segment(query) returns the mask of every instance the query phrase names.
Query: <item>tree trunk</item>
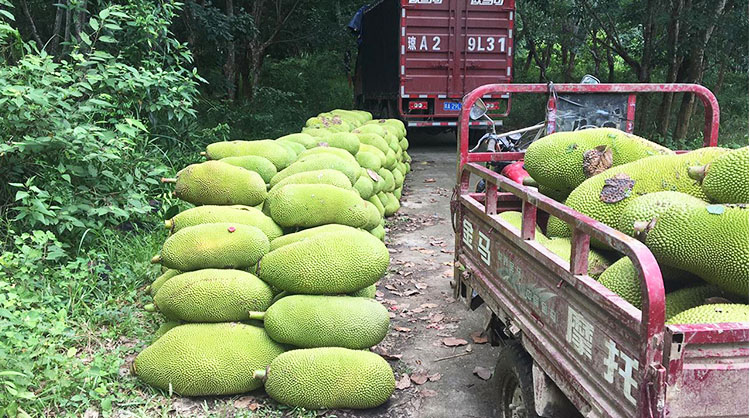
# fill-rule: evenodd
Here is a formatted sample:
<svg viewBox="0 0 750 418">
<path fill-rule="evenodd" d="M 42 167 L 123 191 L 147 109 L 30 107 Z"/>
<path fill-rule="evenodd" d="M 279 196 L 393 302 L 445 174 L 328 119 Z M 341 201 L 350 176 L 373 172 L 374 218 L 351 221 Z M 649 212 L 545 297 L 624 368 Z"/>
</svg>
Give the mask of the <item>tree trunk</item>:
<svg viewBox="0 0 750 418">
<path fill-rule="evenodd" d="M 681 16 L 684 5 L 684 0 L 672 0 L 672 11 L 667 35 L 669 64 L 665 83 L 676 83 L 678 70 L 681 64 L 681 59 L 678 54 L 678 47 L 681 25 Z M 667 136 L 674 97 L 674 93 L 664 93 L 659 111 L 659 132 L 662 137 Z"/>
<path fill-rule="evenodd" d="M 564 71 L 564 81 L 567 83 L 572 82 L 573 78 L 573 72 L 575 68 L 576 54 L 575 50 L 570 49 L 568 53 L 569 57 Z"/>
<path fill-rule="evenodd" d="M 72 15 L 73 11 L 69 0 L 66 1 L 65 22 L 65 27 L 64 42 L 67 43 L 71 41 L 72 23 Z"/>
<path fill-rule="evenodd" d="M 596 38 L 596 32 L 592 33 L 593 38 L 590 50 L 590 53 L 594 62 L 594 68 L 593 72 L 594 76 L 600 79 L 602 78 L 600 73 L 602 60 L 601 52 L 598 46 L 598 41 Z"/>
<path fill-rule="evenodd" d="M 726 73 L 727 67 L 727 60 L 725 55 L 722 59 L 719 70 L 716 84 L 713 90 L 715 95 L 719 95 L 722 88 Z"/>
<path fill-rule="evenodd" d="M 236 74 L 235 51 L 235 42 L 233 36 L 227 43 L 226 60 L 224 66 L 224 72 L 227 91 L 227 99 L 231 101 L 235 100 L 236 84 Z M 233 4 L 233 0 L 226 0 L 226 14 L 230 21 L 234 17 Z"/>
<path fill-rule="evenodd" d="M 75 31 L 74 34 L 79 43 L 81 39 L 80 34 L 83 29 L 84 18 L 85 12 L 87 5 L 87 0 L 82 0 L 81 5 L 81 10 L 78 11 L 78 16 L 76 16 L 73 22 Z"/>
<path fill-rule="evenodd" d="M 49 47 L 48 51 L 52 56 L 57 57 L 59 52 L 59 47 L 61 38 L 63 35 L 61 34 L 64 14 L 65 14 L 65 10 L 61 6 L 56 6 L 56 13 L 54 26 L 51 40 L 49 42 Z"/>
<path fill-rule="evenodd" d="M 606 56 L 608 67 L 608 83 L 614 83 L 615 81 L 615 64 L 614 57 L 611 50 L 608 48 L 606 48 Z"/>
<path fill-rule="evenodd" d="M 717 0 L 717 1 L 708 25 L 701 38 L 695 40 L 695 44 L 691 52 L 691 64 L 688 71 L 689 77 L 689 82 L 700 82 L 703 76 L 705 50 L 708 44 L 719 18 L 722 14 L 727 3 L 727 0 Z M 675 131 L 674 138 L 678 140 L 682 140 L 686 137 L 688 130 L 695 103 L 695 97 L 691 94 L 684 94 L 678 116 L 677 125 Z"/>
<path fill-rule="evenodd" d="M 43 49 L 44 45 L 39 35 L 34 21 L 29 11 L 27 1 L 25 0 L 21 0 L 21 4 L 23 12 L 29 22 L 32 34 L 32 36 L 37 44 L 39 49 Z"/>
</svg>

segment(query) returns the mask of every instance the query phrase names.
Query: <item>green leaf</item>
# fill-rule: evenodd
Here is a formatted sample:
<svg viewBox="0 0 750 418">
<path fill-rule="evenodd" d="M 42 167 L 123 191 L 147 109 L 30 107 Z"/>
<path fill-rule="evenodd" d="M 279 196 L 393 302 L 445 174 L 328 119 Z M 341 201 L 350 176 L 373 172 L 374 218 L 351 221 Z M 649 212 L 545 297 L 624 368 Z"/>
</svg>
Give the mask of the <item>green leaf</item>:
<svg viewBox="0 0 750 418">
<path fill-rule="evenodd" d="M 99 23 L 96 18 L 92 17 L 91 17 L 89 21 L 89 24 L 94 31 L 98 31 L 100 27 Z"/>
</svg>

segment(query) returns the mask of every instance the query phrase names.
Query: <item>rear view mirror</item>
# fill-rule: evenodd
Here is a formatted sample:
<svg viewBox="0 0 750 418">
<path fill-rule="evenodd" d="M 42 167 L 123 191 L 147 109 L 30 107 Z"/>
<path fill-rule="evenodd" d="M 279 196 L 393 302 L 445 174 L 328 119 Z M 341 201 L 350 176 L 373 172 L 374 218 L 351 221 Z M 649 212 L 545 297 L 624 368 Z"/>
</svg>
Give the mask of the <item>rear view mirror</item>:
<svg viewBox="0 0 750 418">
<path fill-rule="evenodd" d="M 470 110 L 470 115 L 469 115 L 472 120 L 477 120 L 485 116 L 487 112 L 487 108 L 485 103 L 481 99 L 477 99 L 477 100 L 472 106 Z"/>
</svg>

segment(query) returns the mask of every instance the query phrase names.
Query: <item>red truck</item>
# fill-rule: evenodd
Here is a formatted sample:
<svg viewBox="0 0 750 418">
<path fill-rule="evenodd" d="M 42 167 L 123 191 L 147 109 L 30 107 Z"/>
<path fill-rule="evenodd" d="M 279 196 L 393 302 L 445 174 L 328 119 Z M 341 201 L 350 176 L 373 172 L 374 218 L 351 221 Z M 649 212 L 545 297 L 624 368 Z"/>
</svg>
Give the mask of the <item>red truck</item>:
<svg viewBox="0 0 750 418">
<path fill-rule="evenodd" d="M 356 63 L 354 84 L 356 108 L 369 111 L 377 117 L 402 119 L 410 127 L 441 126 L 456 126 L 456 118 L 461 108 L 461 100 L 466 93 L 482 85 L 490 83 L 510 83 L 512 79 L 513 37 L 515 0 L 380 0 L 364 9 L 355 31 L 359 33 L 359 50 Z M 509 105 L 508 96 L 492 93 L 484 100 L 494 113 L 507 112 Z M 473 121 L 472 125 L 486 124 L 486 121 Z"/>
<path fill-rule="evenodd" d="M 748 323 L 665 325 L 665 296 L 661 272 L 653 255 L 644 244 L 486 167 L 489 162 L 523 161 L 523 152 L 469 152 L 468 139 L 472 105 L 487 96 L 527 93 L 549 94 L 546 132 L 555 132 L 558 95 L 625 94 L 628 105 L 634 109 L 636 93 L 692 92 L 702 100 L 705 110 L 704 146 L 717 144 L 719 109 L 714 95 L 702 86 L 681 84 L 519 85 L 493 84 L 477 88 L 465 97 L 459 120 L 459 164 L 452 206 L 455 241 L 455 292 L 473 308 L 486 304 L 493 314 L 488 328 L 494 344 L 503 345 L 496 371 L 500 416 L 517 418 L 534 417 L 562 418 L 574 416 L 632 418 L 715 417 L 747 417 L 749 373 Z M 642 280 L 643 310 L 634 307 L 587 275 L 589 244 L 592 237 L 631 259 Z M 534 240 L 536 225 L 544 227 L 546 217 L 552 215 L 568 223 L 573 231 L 570 261 L 561 259 Z M 515 228 L 496 214 L 509 210 L 523 211 L 521 231 Z M 478 193 L 471 187 L 477 179 L 485 180 L 484 192 Z M 632 130 L 632 118 L 627 117 L 626 126 Z"/>
</svg>

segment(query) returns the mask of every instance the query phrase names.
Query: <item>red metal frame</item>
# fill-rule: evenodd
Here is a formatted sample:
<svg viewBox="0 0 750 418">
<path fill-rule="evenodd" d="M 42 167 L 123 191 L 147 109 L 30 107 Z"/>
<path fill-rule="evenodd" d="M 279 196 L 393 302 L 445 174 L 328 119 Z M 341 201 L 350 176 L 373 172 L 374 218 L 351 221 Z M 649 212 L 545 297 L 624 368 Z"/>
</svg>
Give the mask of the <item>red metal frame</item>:
<svg viewBox="0 0 750 418">
<path fill-rule="evenodd" d="M 703 86 L 692 84 L 556 84 L 553 86 L 555 93 L 678 93 L 683 92 L 692 93 L 698 96 L 702 102 L 705 110 L 704 141 L 704 146 L 717 146 L 719 123 L 719 107 L 718 102 L 712 92 Z M 523 153 L 468 153 L 468 136 L 469 110 L 476 100 L 484 96 L 489 95 L 516 93 L 528 93 L 543 94 L 552 92 L 549 84 L 490 84 L 478 88 L 465 96 L 459 116 L 459 168 L 469 162 L 514 161 L 523 159 Z M 635 113 L 635 101 L 630 97 L 628 109 L 628 120 L 633 121 L 631 113 Z M 554 132 L 554 120 L 548 126 L 552 126 L 552 131 L 547 133 Z"/>
</svg>

